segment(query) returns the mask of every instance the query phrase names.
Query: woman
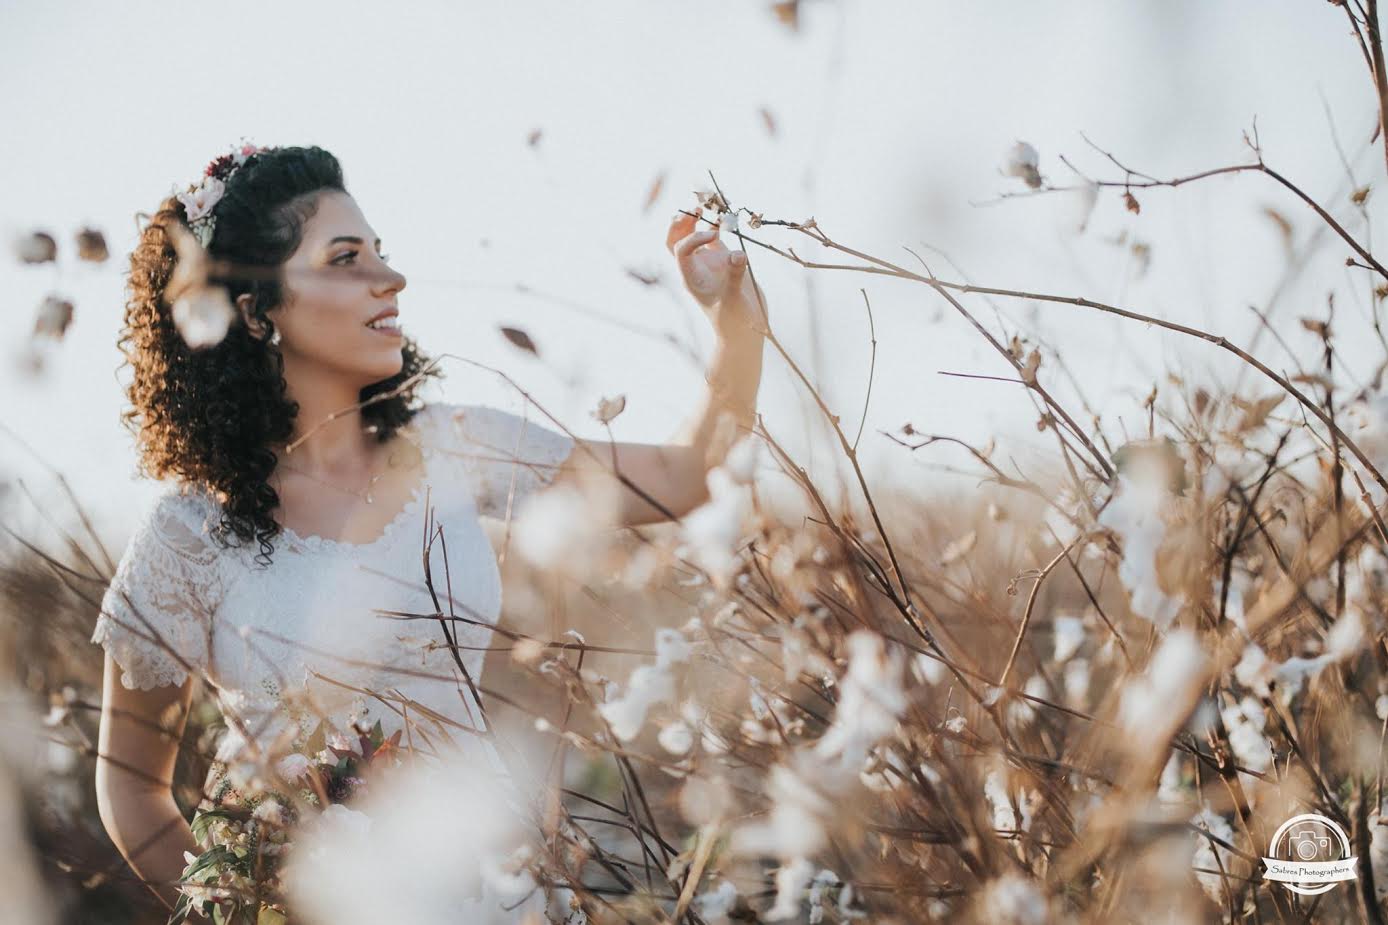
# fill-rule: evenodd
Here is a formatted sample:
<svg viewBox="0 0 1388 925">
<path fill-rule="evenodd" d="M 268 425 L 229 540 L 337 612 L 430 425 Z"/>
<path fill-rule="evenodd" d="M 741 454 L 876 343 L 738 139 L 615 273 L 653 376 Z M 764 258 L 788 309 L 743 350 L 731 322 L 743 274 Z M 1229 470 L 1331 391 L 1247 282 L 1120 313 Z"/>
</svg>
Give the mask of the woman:
<svg viewBox="0 0 1388 925">
<path fill-rule="evenodd" d="M 723 414 L 750 429 L 761 371 L 763 312 L 743 254 L 723 247 L 716 230 L 697 232 L 695 215 L 677 214 L 666 237 L 688 288 L 712 319 L 719 337 L 706 399 L 670 446 L 583 441 L 495 408 L 442 403 L 420 406 L 415 391 L 433 367 L 395 324 L 407 278 L 391 267 L 332 155 L 319 148 L 245 148 L 214 160 L 199 187 L 164 200 L 132 255 L 122 347 L 134 372 L 124 421 L 136 432 L 142 471 L 171 483 L 136 528 L 105 597 L 93 640 L 107 649 L 96 783 L 103 824 L 132 867 L 171 908 L 193 838 L 171 795 L 171 777 L 195 675 L 212 684 L 230 728 L 216 755 L 223 765 L 245 752 L 279 755 L 303 746 L 321 718 L 336 732 L 381 720 L 386 730 L 406 726 L 415 747 L 472 743 L 481 721 L 473 695 L 484 649 L 501 604 L 497 563 L 478 516 L 506 516 L 518 499 L 558 480 L 609 478 L 608 464 L 641 489 L 620 489 L 619 524 L 642 524 L 684 514 L 707 498 L 705 475 L 727 449 L 713 435 Z M 170 289 L 199 285 L 194 257 L 209 266 L 234 308 L 231 325 L 214 345 L 189 337 L 191 304 Z M 455 614 L 465 620 L 400 622 L 385 619 L 377 611 Z M 444 542 L 423 543 L 429 527 L 444 527 Z"/>
</svg>

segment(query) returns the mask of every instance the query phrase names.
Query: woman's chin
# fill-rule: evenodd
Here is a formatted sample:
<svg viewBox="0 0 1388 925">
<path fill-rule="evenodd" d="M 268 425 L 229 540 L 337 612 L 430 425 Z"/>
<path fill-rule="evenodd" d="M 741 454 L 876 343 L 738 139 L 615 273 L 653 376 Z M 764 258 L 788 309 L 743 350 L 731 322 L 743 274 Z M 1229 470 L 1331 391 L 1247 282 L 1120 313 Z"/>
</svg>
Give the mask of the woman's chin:
<svg viewBox="0 0 1388 925">
<path fill-rule="evenodd" d="M 371 363 L 364 371 L 366 377 L 373 383 L 382 381 L 399 375 L 403 371 L 405 363 L 402 350 L 396 350 L 393 355 L 388 355 L 375 362 Z"/>
</svg>

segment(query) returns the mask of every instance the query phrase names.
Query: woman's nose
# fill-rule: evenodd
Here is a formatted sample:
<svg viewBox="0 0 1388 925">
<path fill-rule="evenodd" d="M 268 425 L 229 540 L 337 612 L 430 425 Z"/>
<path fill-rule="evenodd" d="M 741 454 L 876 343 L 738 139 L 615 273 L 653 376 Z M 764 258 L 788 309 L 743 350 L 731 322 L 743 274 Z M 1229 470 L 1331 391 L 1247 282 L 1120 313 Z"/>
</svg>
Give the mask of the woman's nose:
<svg viewBox="0 0 1388 925">
<path fill-rule="evenodd" d="M 376 288 L 379 293 L 383 294 L 403 290 L 407 284 L 407 279 L 403 274 L 387 265 Z"/>
</svg>

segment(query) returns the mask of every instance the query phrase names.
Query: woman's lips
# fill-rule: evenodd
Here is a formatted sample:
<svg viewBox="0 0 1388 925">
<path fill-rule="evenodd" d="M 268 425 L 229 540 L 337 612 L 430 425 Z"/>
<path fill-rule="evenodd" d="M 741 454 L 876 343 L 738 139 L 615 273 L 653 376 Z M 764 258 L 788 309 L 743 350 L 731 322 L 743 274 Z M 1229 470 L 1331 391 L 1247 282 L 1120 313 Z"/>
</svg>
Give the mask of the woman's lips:
<svg viewBox="0 0 1388 925">
<path fill-rule="evenodd" d="M 367 325 L 367 328 L 375 333 L 390 337 L 401 337 L 402 333 L 393 316 L 382 320 L 372 325 Z"/>
</svg>

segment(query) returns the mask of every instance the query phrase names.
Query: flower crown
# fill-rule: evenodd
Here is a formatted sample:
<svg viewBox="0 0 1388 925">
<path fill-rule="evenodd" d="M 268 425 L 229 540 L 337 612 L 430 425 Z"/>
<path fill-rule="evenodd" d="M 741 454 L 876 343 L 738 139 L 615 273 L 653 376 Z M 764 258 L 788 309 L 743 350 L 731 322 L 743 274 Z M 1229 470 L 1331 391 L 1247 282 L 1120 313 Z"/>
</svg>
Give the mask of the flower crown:
<svg viewBox="0 0 1388 925">
<path fill-rule="evenodd" d="M 243 142 L 231 152 L 217 157 L 208 164 L 201 179 L 196 183 L 190 184 L 180 193 L 175 187 L 175 195 L 185 208 L 188 226 L 204 249 L 210 245 L 215 228 L 215 216 L 211 213 L 225 192 L 225 183 L 253 155 L 270 149 Z"/>
</svg>

